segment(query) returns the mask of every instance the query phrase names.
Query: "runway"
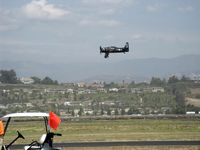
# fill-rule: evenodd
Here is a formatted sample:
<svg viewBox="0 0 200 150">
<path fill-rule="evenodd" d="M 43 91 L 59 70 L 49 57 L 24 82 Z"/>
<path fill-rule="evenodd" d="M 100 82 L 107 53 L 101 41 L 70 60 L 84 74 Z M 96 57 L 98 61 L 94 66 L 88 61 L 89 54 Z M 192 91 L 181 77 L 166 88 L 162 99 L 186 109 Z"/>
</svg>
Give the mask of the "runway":
<svg viewBox="0 0 200 150">
<path fill-rule="evenodd" d="M 126 142 L 89 142 L 71 143 L 54 143 L 54 146 L 57 147 L 101 147 L 118 146 L 161 146 L 168 145 L 172 146 L 179 145 L 187 145 L 191 146 L 200 145 L 200 141 L 130 141 Z M 22 144 L 24 145 L 15 145 L 11 146 L 11 149 L 21 149 L 26 145 Z"/>
</svg>

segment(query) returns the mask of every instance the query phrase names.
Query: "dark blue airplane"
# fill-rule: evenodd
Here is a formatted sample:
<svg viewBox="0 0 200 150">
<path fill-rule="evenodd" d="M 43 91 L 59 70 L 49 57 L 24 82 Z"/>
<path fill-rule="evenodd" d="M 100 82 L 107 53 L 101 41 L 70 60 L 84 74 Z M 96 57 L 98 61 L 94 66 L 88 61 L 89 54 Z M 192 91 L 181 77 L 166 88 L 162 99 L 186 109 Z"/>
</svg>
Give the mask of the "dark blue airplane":
<svg viewBox="0 0 200 150">
<path fill-rule="evenodd" d="M 125 52 L 129 52 L 129 44 L 127 41 L 124 47 L 117 47 L 113 46 L 107 47 L 103 47 L 103 49 L 100 45 L 100 53 L 105 53 L 105 54 L 104 58 L 108 58 L 109 57 L 109 53 L 124 53 L 125 55 Z"/>
</svg>

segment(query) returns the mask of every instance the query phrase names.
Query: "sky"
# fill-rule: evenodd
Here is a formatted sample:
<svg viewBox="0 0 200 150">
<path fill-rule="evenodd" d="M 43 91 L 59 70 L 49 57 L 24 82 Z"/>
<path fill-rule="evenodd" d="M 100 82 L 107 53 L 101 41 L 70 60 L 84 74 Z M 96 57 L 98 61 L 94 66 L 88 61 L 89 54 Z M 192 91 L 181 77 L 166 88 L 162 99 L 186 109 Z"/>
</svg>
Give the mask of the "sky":
<svg viewBox="0 0 200 150">
<path fill-rule="evenodd" d="M 44 63 L 66 63 L 99 62 L 106 61 L 115 62 L 127 59 L 150 58 L 170 58 L 190 54 L 200 54 L 200 1 L 198 0 L 108 0 L 13 0 L 0 0 L 0 61 L 32 61 Z M 123 47 L 125 42 L 129 42 L 130 48 L 130 52 L 125 54 L 110 54 L 109 59 L 104 59 L 104 56 L 99 54 L 99 47 L 114 46 Z"/>
</svg>

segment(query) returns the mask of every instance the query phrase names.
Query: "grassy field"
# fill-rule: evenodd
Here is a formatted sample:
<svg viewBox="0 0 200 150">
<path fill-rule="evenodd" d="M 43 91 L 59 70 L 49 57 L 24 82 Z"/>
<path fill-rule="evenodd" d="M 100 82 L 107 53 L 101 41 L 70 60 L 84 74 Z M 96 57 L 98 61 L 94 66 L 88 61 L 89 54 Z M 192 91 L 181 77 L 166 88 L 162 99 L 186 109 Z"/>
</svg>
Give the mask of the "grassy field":
<svg viewBox="0 0 200 150">
<path fill-rule="evenodd" d="M 161 140 L 200 140 L 200 120 L 186 121 L 188 120 L 182 121 L 176 120 L 170 121 L 172 120 L 123 120 L 121 121 L 106 121 L 84 122 L 61 122 L 60 126 L 57 129 L 56 133 L 62 133 L 62 137 L 55 137 L 54 142 L 58 143 L 63 142 L 85 142 L 106 141 L 137 141 L 144 140 L 142 141 Z M 16 130 L 20 131 L 25 138 L 25 140 L 20 139 L 15 143 L 30 143 L 34 140 L 39 140 L 40 136 L 45 132 L 45 130 L 43 122 L 12 122 L 8 128 L 7 133 L 5 139 L 6 144 L 17 136 Z"/>
</svg>

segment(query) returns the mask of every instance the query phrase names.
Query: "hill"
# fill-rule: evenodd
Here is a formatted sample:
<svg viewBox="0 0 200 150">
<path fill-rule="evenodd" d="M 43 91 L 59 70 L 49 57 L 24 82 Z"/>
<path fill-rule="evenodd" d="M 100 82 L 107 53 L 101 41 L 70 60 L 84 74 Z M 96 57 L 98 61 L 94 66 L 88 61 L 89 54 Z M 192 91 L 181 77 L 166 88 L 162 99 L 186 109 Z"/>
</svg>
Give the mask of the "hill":
<svg viewBox="0 0 200 150">
<path fill-rule="evenodd" d="M 0 69 L 14 69 L 19 77 L 27 77 L 36 76 L 42 78 L 46 76 L 50 77 L 61 82 L 73 82 L 84 81 L 91 82 L 96 81 L 117 82 L 121 82 L 123 79 L 127 82 L 135 81 L 138 82 L 145 81 L 149 81 L 152 76 L 157 77 L 166 78 L 172 74 L 189 75 L 192 73 L 200 73 L 200 55 L 186 55 L 178 57 L 167 59 L 156 58 L 140 59 L 136 59 L 126 60 L 118 62 L 111 62 L 103 60 L 100 64 L 95 62 L 87 63 L 84 62 L 80 63 L 50 63 L 46 64 L 37 62 L 38 61 L 31 62 L 15 61 L 11 62 L 5 61 L 0 61 Z"/>
</svg>

